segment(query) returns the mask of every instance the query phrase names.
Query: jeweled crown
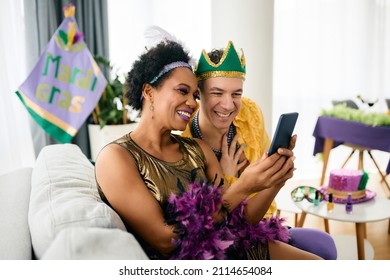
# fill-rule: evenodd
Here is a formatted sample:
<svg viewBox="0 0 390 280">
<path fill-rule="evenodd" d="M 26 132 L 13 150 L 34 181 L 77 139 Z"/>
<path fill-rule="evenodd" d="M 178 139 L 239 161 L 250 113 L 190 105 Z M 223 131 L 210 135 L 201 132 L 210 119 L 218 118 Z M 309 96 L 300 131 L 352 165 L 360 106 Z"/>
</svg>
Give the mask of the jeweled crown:
<svg viewBox="0 0 390 280">
<path fill-rule="evenodd" d="M 212 62 L 208 54 L 203 50 L 194 73 L 199 81 L 214 77 L 223 77 L 240 78 L 245 80 L 246 66 L 245 57 L 241 48 L 241 55 L 238 54 L 234 46 L 232 41 L 229 41 L 227 46 L 224 50 L 223 54 L 219 62 L 217 63 Z"/>
</svg>

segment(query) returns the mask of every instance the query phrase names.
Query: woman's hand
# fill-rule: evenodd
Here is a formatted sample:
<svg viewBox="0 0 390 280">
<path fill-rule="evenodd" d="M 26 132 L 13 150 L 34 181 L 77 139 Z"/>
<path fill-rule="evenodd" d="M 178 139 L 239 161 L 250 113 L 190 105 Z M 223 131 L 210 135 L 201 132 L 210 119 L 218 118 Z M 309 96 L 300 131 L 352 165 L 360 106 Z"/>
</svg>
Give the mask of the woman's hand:
<svg viewBox="0 0 390 280">
<path fill-rule="evenodd" d="M 285 174 L 285 175 L 281 177 L 281 179 L 276 182 L 275 187 L 279 189 L 283 187 L 288 179 L 292 178 L 294 172 L 296 168 L 295 169 L 294 162 L 295 158 L 294 155 L 293 150 L 295 147 L 297 139 L 297 135 L 293 135 L 290 141 L 289 149 L 278 149 L 279 154 L 288 158 L 286 163 L 290 168 Z"/>
<path fill-rule="evenodd" d="M 275 185 L 276 182 L 281 179 L 282 176 L 279 171 L 282 167 L 285 162 L 286 162 L 286 158 L 276 153 L 269 157 L 264 153 L 263 157 L 255 161 L 248 166 L 246 168 L 243 172 L 240 177 L 240 181 L 243 180 L 243 187 L 244 185 L 249 194 L 261 191 L 269 188 Z"/>
<path fill-rule="evenodd" d="M 286 181 L 292 177 L 295 169 L 294 162 L 295 159 L 293 151 L 298 136 L 294 135 L 291 140 L 289 149 L 279 148 L 276 153 L 270 156 L 265 154 L 259 159 L 247 166 L 241 176 L 245 183 L 242 185 L 246 185 L 252 193 L 261 191 L 273 187 L 279 188 L 283 187 Z"/>
<path fill-rule="evenodd" d="M 296 169 L 294 165 L 294 163 L 295 157 L 293 156 L 287 159 L 287 160 L 283 166 L 283 170 L 281 170 L 280 175 L 281 173 L 281 177 L 275 180 L 275 184 L 274 187 L 278 189 L 282 188 L 285 184 L 287 180 L 293 177 L 293 174 Z"/>
<path fill-rule="evenodd" d="M 238 177 L 239 171 L 244 168 L 248 161 L 247 160 L 243 152 L 244 152 L 245 145 L 241 145 L 239 149 L 236 152 L 236 147 L 238 140 L 237 134 L 233 139 L 229 148 L 228 146 L 227 137 L 226 133 L 222 139 L 222 145 L 221 143 L 222 151 L 222 155 L 220 161 L 221 166 L 224 173 L 226 175 L 234 177 Z"/>
<path fill-rule="evenodd" d="M 279 148 L 277 152 L 270 156 L 266 153 L 259 159 L 253 162 L 244 169 L 240 176 L 223 194 L 223 204 L 225 208 L 231 211 L 242 201 L 251 195 L 257 193 L 248 200 L 245 210 L 245 215 L 248 222 L 256 223 L 263 217 L 272 201 L 286 181 L 292 177 L 295 169 L 294 164 L 295 157 L 293 151 L 297 137 L 295 134 L 291 139 L 289 149 Z"/>
</svg>

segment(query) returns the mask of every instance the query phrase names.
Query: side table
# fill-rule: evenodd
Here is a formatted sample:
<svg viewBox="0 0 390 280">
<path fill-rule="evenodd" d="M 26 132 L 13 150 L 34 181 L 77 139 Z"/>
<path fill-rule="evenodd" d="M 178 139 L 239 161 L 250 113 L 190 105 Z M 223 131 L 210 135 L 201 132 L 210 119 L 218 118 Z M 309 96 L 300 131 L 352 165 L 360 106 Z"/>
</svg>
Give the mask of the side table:
<svg viewBox="0 0 390 280">
<path fill-rule="evenodd" d="M 332 212 L 328 212 L 327 207 L 327 202 L 323 201 L 317 206 L 305 200 L 298 202 L 294 202 L 296 206 L 302 210 L 302 213 L 311 214 L 325 219 L 346 222 L 351 222 L 355 223 L 357 247 L 358 259 L 361 260 L 365 259 L 365 253 L 366 223 L 384 220 L 390 218 L 390 200 L 377 195 L 374 199 L 361 203 L 353 204 L 353 210 L 352 214 L 347 214 L 345 210 L 345 204 L 334 203 L 334 208 Z"/>
</svg>

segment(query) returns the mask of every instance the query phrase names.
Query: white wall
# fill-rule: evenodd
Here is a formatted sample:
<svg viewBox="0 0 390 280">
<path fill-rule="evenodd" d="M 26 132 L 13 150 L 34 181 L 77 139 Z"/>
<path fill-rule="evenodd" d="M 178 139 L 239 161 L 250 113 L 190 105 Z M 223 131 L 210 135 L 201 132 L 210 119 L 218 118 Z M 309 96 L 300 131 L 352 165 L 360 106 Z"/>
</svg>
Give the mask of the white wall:
<svg viewBox="0 0 390 280">
<path fill-rule="evenodd" d="M 213 0 L 211 6 L 212 20 L 211 24 L 212 32 L 212 47 L 226 47 L 228 40 L 232 40 L 236 48 L 242 48 L 245 54 L 247 66 L 246 67 L 247 72 L 246 79 L 244 86 L 244 95 L 255 101 L 261 108 L 264 114 L 266 124 L 266 128 L 270 135 L 272 134 L 272 91 L 273 37 L 273 1 L 265 0 Z"/>
<path fill-rule="evenodd" d="M 151 25 L 158 25 L 173 35 L 179 40 L 183 42 L 195 59 L 198 59 L 203 48 L 210 48 L 211 44 L 211 33 L 210 0 L 185 1 L 179 0 L 109 0 L 108 5 L 109 21 L 110 59 L 116 66 L 119 73 L 124 74 L 129 71 L 133 62 L 145 49 L 145 43 L 144 32 L 147 27 Z"/>
</svg>

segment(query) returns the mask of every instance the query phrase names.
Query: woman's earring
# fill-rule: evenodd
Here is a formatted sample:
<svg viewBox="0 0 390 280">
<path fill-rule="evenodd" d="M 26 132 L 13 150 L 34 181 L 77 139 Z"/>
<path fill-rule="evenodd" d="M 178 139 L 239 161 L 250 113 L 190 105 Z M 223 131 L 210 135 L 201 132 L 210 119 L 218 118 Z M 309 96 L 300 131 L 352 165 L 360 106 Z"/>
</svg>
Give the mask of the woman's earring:
<svg viewBox="0 0 390 280">
<path fill-rule="evenodd" d="M 154 119 L 154 114 L 153 113 L 154 109 L 153 100 L 151 100 L 151 103 L 149 109 L 152 113 L 152 119 Z"/>
</svg>

